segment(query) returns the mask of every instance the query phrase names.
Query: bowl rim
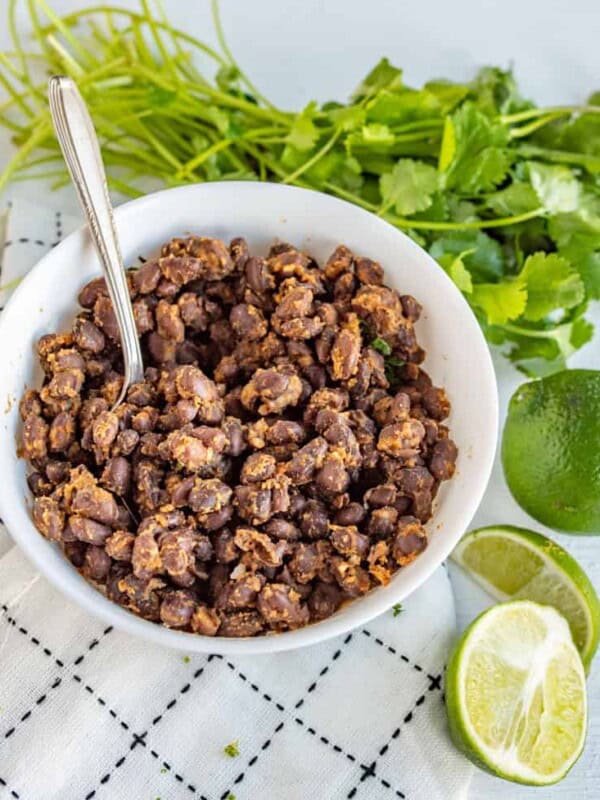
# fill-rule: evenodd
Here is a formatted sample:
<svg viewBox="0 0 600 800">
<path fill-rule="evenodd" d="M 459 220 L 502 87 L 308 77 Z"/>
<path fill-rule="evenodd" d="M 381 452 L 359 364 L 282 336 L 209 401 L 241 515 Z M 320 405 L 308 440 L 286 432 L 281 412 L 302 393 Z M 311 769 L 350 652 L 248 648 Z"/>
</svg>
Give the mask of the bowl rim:
<svg viewBox="0 0 600 800">
<path fill-rule="evenodd" d="M 63 561 L 74 579 L 62 580 L 61 570 L 49 565 L 45 548 L 36 546 L 39 533 L 30 520 L 30 531 L 23 531 L 16 522 L 6 482 L 0 480 L 0 513 L 13 540 L 42 574 L 64 595 L 94 616 L 122 631 L 155 644 L 181 650 L 228 655 L 256 654 L 282 652 L 318 643 L 347 632 L 366 623 L 405 598 L 423 584 L 448 556 L 471 521 L 481 501 L 491 475 L 496 449 L 498 426 L 498 398 L 496 378 L 491 356 L 482 332 L 468 304 L 455 285 L 428 253 L 406 234 L 379 217 L 345 200 L 310 189 L 269 182 L 222 181 L 209 183 L 198 183 L 156 191 L 124 203 L 115 208 L 115 222 L 121 223 L 169 197 L 185 202 L 187 195 L 220 191 L 226 186 L 232 192 L 276 192 L 317 196 L 333 205 L 346 207 L 346 212 L 370 218 L 372 226 L 392 230 L 403 250 L 412 250 L 422 260 L 427 260 L 440 271 L 440 277 L 446 281 L 447 290 L 456 294 L 476 336 L 480 371 L 477 378 L 482 384 L 481 400 L 487 404 L 487 433 L 480 441 L 477 456 L 479 468 L 460 512 L 453 521 L 458 534 L 452 537 L 448 530 L 435 558 L 425 559 L 426 551 L 407 570 L 393 597 L 384 597 L 373 591 L 352 601 L 345 610 L 352 613 L 337 614 L 296 630 L 247 638 L 211 637 L 170 629 L 138 617 L 110 600 L 83 579 L 70 563 Z M 45 254 L 26 275 L 12 294 L 0 316 L 0 342 L 10 322 L 10 312 L 35 283 L 37 276 L 44 268 L 47 261 L 55 261 L 60 253 L 86 234 L 87 226 L 83 225 Z M 0 438 L 7 438 L 4 432 L 0 430 Z M 50 544 L 42 538 L 41 543 Z"/>
</svg>

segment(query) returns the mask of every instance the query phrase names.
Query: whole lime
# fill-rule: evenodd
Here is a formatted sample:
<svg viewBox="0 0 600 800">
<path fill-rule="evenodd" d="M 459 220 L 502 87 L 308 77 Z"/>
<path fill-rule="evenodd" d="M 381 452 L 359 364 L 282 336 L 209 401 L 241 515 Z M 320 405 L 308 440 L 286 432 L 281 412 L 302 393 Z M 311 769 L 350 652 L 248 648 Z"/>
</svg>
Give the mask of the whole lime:
<svg viewBox="0 0 600 800">
<path fill-rule="evenodd" d="M 518 388 L 511 399 L 502 441 L 502 460 L 507 483 L 517 502 L 533 517 L 547 526 L 568 532 L 600 534 L 600 371 L 576 369 L 564 371 L 524 384 Z"/>
</svg>

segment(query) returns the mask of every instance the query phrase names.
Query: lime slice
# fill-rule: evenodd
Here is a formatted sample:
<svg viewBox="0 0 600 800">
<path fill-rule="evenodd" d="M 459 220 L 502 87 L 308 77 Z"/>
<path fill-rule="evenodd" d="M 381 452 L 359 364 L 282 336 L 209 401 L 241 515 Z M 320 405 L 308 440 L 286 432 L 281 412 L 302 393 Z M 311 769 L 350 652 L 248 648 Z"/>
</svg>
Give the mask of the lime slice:
<svg viewBox="0 0 600 800">
<path fill-rule="evenodd" d="M 587 671 L 597 647 L 600 634 L 600 602 L 592 584 L 580 565 L 559 545 L 541 534 L 521 528 L 508 526 L 497 526 L 479 529 L 465 535 L 450 557 L 462 567 L 487 591 L 497 600 L 526 599 L 553 606 L 567 619 L 575 642 Z"/>
<path fill-rule="evenodd" d="M 527 601 L 516 601 L 497 605 L 482 614 L 463 634 L 452 654 L 448 666 L 445 689 L 451 735 L 459 748 L 477 765 L 504 779 L 532 785 L 548 785 L 563 778 L 581 754 L 585 740 L 587 711 L 585 675 L 580 656 L 573 643 L 567 622 L 555 609 Z"/>
</svg>

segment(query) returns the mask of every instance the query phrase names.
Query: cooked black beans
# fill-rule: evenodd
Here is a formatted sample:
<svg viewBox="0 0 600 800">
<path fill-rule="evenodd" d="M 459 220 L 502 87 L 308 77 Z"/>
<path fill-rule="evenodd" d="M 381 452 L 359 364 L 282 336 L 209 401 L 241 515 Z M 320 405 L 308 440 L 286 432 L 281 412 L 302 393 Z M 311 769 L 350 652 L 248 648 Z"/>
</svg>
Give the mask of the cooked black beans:
<svg viewBox="0 0 600 800">
<path fill-rule="evenodd" d="M 439 483 L 452 477 L 458 452 L 443 423 L 451 409 L 444 390 L 434 386 L 420 365 L 424 357 L 413 328 L 422 310 L 418 302 L 385 286 L 382 265 L 340 246 L 321 269 L 311 257 L 287 244 L 276 244 L 265 258 L 250 255 L 247 243 L 238 237 L 228 246 L 218 240 L 193 236 L 168 242 L 157 256 L 130 273 L 129 286 L 146 365 L 144 381 L 130 387 L 124 404 L 110 411 L 121 389 L 123 364 L 115 315 L 103 279 L 92 280 L 78 294 L 82 308 L 69 333 L 43 335 L 37 346 L 45 377 L 40 391 L 27 390 L 19 406 L 23 422 L 20 452 L 32 467 L 33 521 L 43 536 L 62 545 L 66 556 L 87 579 L 104 587 L 107 597 L 144 618 L 166 626 L 208 636 L 250 636 L 296 628 L 332 615 L 343 603 L 389 581 L 393 572 L 413 560 L 428 544 L 425 528 Z"/>
</svg>

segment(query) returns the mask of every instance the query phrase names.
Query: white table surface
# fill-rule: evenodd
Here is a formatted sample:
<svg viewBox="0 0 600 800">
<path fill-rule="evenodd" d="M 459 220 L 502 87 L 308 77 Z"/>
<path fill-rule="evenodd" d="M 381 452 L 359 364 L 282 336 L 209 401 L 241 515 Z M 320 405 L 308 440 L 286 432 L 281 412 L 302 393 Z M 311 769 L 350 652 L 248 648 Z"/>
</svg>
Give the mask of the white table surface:
<svg viewBox="0 0 600 800">
<path fill-rule="evenodd" d="M 393 63 L 404 68 L 407 82 L 420 82 L 436 76 L 467 80 L 479 66 L 487 64 L 507 66 L 512 64 L 524 93 L 545 104 L 582 102 L 592 90 L 600 89 L 600 50 L 597 40 L 600 23 L 600 5 L 597 0 L 488 0 L 443 2 L 438 0 L 271 0 L 222 0 L 222 16 L 228 42 L 236 57 L 263 93 L 281 106 L 296 109 L 311 100 L 344 99 L 380 57 L 387 55 Z M 467 800 L 589 800 L 600 797 L 600 664 L 597 658 L 589 680 L 590 718 L 586 752 L 567 778 L 557 786 L 541 790 L 508 784 L 476 771 Z M 498 462 L 474 524 L 518 524 L 544 530 L 519 509 L 509 493 Z M 171 22 L 214 44 L 208 0 L 163 0 Z M 451 567 L 460 627 L 464 627 L 490 600 L 456 569 Z M 600 588 L 600 540 L 556 534 L 546 530 L 581 561 L 596 588 Z M 495 354 L 502 420 L 512 392 L 523 379 L 499 354 Z M 596 338 L 572 358 L 571 366 L 600 367 L 600 309 L 597 304 L 591 313 L 599 328 Z M 71 11 L 90 4 L 78 0 L 50 0 L 56 11 Z M 0 48 L 7 47 L 8 35 L 3 24 L 7 0 L 1 0 Z M 112 5 L 136 7 L 136 0 L 113 0 Z"/>
</svg>

